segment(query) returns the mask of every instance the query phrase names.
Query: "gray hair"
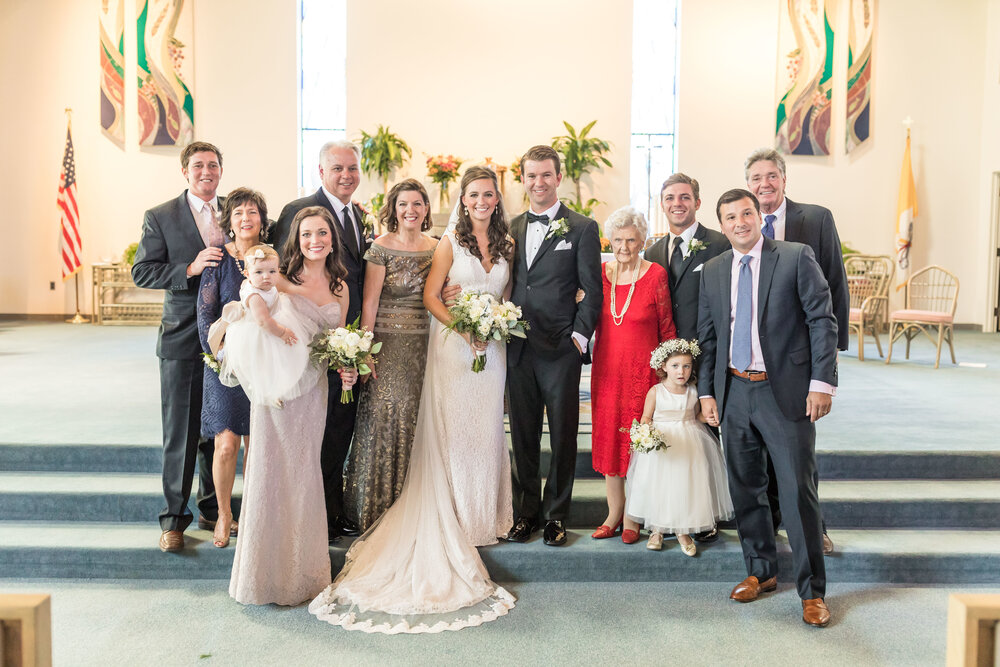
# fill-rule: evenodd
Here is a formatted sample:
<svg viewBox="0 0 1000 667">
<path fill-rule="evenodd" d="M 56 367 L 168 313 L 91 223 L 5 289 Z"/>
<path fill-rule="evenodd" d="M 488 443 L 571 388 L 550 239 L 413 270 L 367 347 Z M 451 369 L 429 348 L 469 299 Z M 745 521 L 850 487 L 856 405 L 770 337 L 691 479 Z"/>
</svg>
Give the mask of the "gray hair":
<svg viewBox="0 0 1000 667">
<path fill-rule="evenodd" d="M 784 159 L 777 150 L 770 148 L 759 148 L 751 153 L 750 156 L 746 159 L 744 167 L 745 171 L 745 179 L 749 182 L 749 170 L 754 163 L 761 161 L 770 161 L 774 163 L 781 174 L 782 178 L 786 178 L 786 167 Z"/>
<path fill-rule="evenodd" d="M 359 162 L 361 159 L 361 148 L 354 143 L 346 139 L 327 141 L 320 149 L 319 154 L 319 163 L 322 164 L 326 156 L 331 150 L 338 149 L 348 149 L 353 151 L 357 155 Z"/>
<path fill-rule="evenodd" d="M 648 234 L 648 225 L 643 213 L 631 206 L 625 206 L 615 211 L 610 215 L 605 223 L 605 236 L 610 239 L 614 231 L 628 227 L 635 227 L 639 234 L 641 241 L 645 241 Z"/>
</svg>

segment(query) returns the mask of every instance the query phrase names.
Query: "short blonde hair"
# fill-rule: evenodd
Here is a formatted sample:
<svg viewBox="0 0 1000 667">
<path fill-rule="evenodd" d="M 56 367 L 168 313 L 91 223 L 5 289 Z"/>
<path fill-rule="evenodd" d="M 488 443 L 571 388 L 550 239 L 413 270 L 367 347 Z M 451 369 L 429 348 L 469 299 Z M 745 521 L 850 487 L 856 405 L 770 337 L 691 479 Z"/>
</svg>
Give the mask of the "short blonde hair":
<svg viewBox="0 0 1000 667">
<path fill-rule="evenodd" d="M 254 264 L 259 261 L 272 258 L 280 262 L 279 256 L 275 249 L 269 245 L 263 244 L 258 244 L 248 249 L 244 255 L 244 261 L 247 266 Z"/>
<path fill-rule="evenodd" d="M 641 241 L 645 242 L 648 234 L 648 226 L 644 214 L 632 206 L 625 206 L 615 211 L 610 215 L 605 223 L 604 233 L 606 237 L 610 239 L 614 231 L 628 227 L 635 227 L 639 234 Z"/>
</svg>

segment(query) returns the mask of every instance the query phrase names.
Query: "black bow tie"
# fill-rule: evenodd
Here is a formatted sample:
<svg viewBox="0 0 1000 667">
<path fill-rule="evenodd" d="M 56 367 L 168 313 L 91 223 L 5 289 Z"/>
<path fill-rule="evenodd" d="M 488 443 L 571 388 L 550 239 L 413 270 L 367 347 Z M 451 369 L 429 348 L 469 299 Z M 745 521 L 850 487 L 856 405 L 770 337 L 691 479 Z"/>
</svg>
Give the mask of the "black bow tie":
<svg viewBox="0 0 1000 667">
<path fill-rule="evenodd" d="M 547 215 L 537 215 L 529 211 L 527 214 L 527 220 L 529 224 L 537 222 L 543 224 L 547 226 L 549 223 L 549 219 Z"/>
</svg>

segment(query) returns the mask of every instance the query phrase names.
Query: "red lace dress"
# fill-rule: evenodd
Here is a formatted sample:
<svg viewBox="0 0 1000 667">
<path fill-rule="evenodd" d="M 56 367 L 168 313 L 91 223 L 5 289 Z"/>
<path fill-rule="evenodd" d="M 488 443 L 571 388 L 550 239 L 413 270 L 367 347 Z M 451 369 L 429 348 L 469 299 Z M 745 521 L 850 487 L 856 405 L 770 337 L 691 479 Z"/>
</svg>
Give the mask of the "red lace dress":
<svg viewBox="0 0 1000 667">
<path fill-rule="evenodd" d="M 594 470 L 604 475 L 625 476 L 630 458 L 628 429 L 634 419 L 641 419 L 646 393 L 658 381 L 655 372 L 649 365 L 650 355 L 659 343 L 676 337 L 672 316 L 667 273 L 660 265 L 653 263 L 638 280 L 629 306 L 620 325 L 615 325 L 611 315 L 611 283 L 606 274 L 606 264 L 602 265 L 603 303 L 595 334 L 591 380 L 592 416 L 592 458 Z M 630 283 L 616 287 L 616 311 L 620 313 L 628 296 Z"/>
</svg>

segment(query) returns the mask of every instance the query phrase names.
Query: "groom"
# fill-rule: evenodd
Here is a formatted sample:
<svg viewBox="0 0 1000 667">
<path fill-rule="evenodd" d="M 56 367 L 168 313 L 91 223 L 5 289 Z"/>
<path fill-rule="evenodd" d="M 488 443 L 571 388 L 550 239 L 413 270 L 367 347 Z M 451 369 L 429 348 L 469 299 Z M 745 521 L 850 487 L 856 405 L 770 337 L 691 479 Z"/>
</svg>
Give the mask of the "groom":
<svg viewBox="0 0 1000 667">
<path fill-rule="evenodd" d="M 530 202 L 529 210 L 511 220 L 510 232 L 516 245 L 512 271 L 512 298 L 530 324 L 526 339 L 512 338 L 507 347 L 507 394 L 513 450 L 513 496 L 515 523 L 506 540 L 525 543 L 544 519 L 544 544 L 561 547 L 567 540 L 565 524 L 569 511 L 575 473 L 579 416 L 579 386 L 582 364 L 589 361 L 588 345 L 597 321 L 602 300 L 599 230 L 595 221 L 572 211 L 558 201 L 557 189 L 562 179 L 559 156 L 550 146 L 532 147 L 521 159 L 522 181 Z M 540 450 L 544 410 L 547 415 L 552 455 L 543 496 L 541 487 Z M 586 294 L 580 303 L 575 302 L 578 289 Z"/>
</svg>

